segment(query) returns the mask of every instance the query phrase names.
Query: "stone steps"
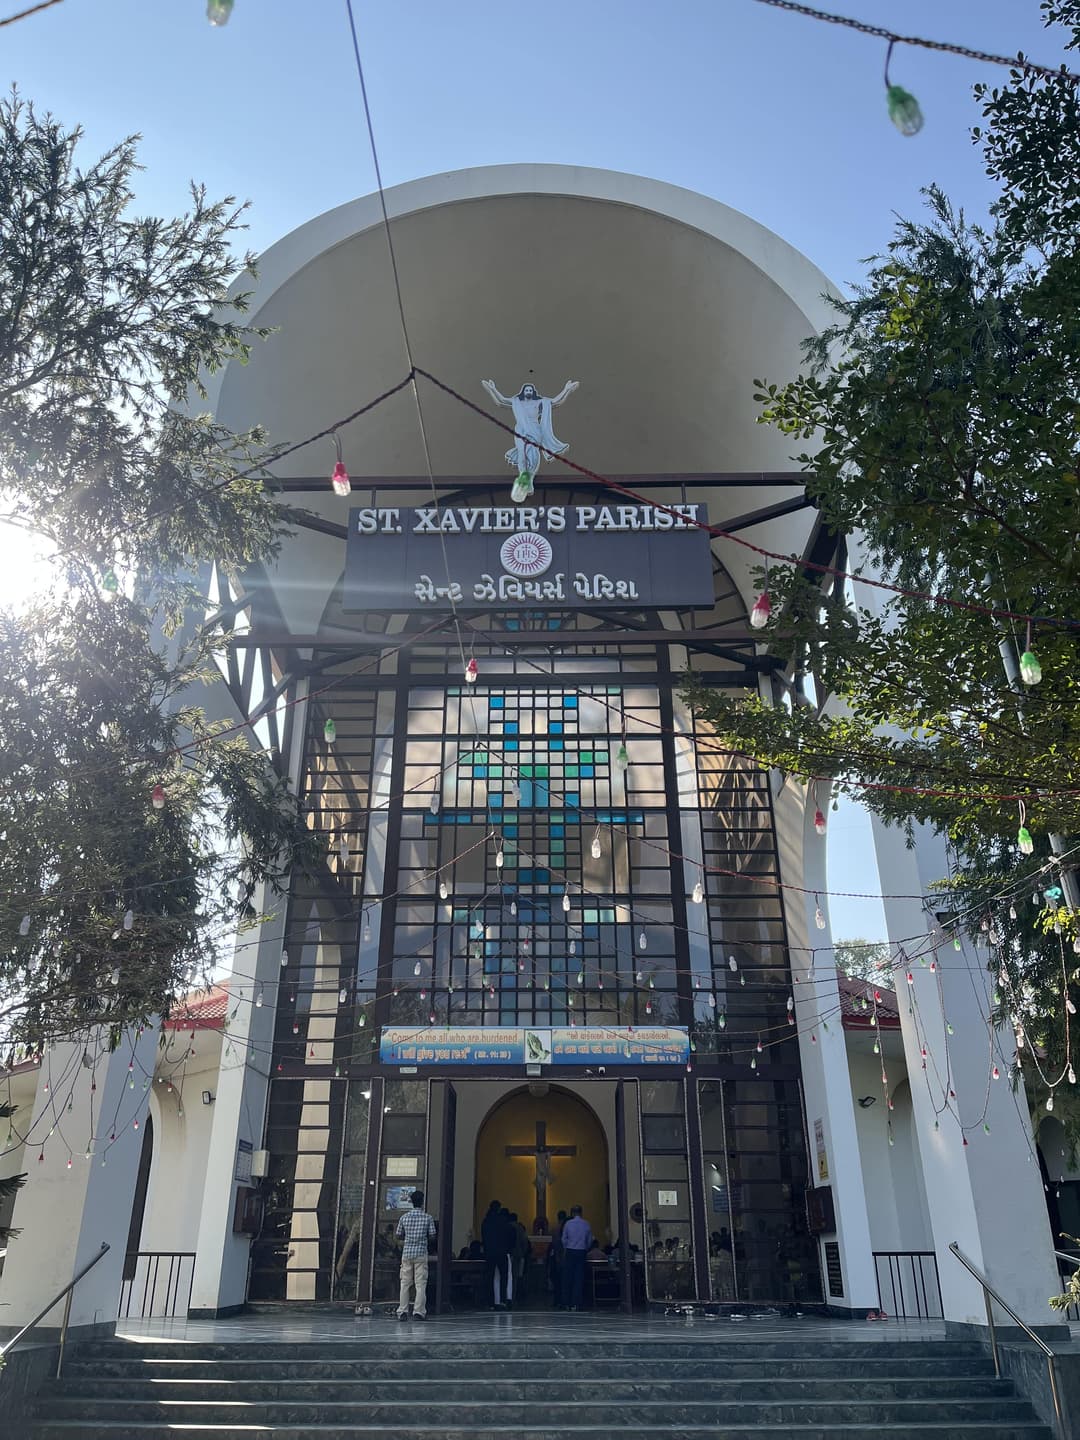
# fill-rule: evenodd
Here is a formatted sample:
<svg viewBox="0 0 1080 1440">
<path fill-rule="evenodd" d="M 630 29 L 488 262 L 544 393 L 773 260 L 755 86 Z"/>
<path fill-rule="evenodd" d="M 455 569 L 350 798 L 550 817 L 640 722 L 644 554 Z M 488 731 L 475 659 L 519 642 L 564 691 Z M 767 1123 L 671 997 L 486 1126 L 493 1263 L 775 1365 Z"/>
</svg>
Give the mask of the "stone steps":
<svg viewBox="0 0 1080 1440">
<path fill-rule="evenodd" d="M 813 1423 L 727 1427 L 719 1437 L 714 1424 L 637 1427 L 607 1420 L 602 1425 L 518 1428 L 508 1433 L 504 1428 L 464 1423 L 450 1428 L 416 1424 L 404 1436 L 400 1428 L 375 1425 L 339 1426 L 312 1425 L 272 1427 L 232 1426 L 227 1423 L 212 1426 L 192 1425 L 178 1431 L 167 1424 L 111 1424 L 103 1429 L 80 1421 L 52 1421 L 39 1423 L 34 1430 L 35 1440 L 253 1440 L 263 1436 L 273 1440 L 612 1440 L 616 1435 L 619 1440 L 1052 1440 L 1049 1429 L 1035 1421 L 1007 1424 L 996 1422 L 969 1424 L 958 1430 L 952 1421 L 905 1425 Z"/>
<path fill-rule="evenodd" d="M 50 1392 L 54 1398 L 72 1402 L 133 1400 L 186 1401 L 197 1399 L 243 1403 L 297 1402 L 442 1400 L 447 1403 L 475 1403 L 477 1393 L 476 1380 L 404 1377 L 384 1378 L 381 1374 L 376 1378 L 262 1379 L 247 1377 L 234 1379 L 198 1378 L 161 1380 L 67 1377 Z M 843 1377 L 844 1391 L 849 1399 L 869 1402 L 896 1399 L 976 1399 L 1014 1394 L 1010 1383 L 985 1376 L 924 1376 L 917 1374 Z M 532 1377 L 489 1381 L 482 1388 L 485 1401 L 575 1400 L 581 1394 L 581 1379 Z M 623 1398 L 673 1402 L 688 1395 L 685 1381 L 665 1377 L 658 1381 L 628 1376 L 622 1379 L 603 1377 L 589 1380 L 589 1393 L 609 1404 Z M 752 1399 L 760 1396 L 764 1376 L 739 1379 L 711 1375 L 697 1379 L 691 1390 L 695 1399 L 719 1401 Z M 805 1379 L 768 1377 L 769 1396 L 776 1401 L 836 1399 L 838 1377 Z"/>
<path fill-rule="evenodd" d="M 390 1359 L 378 1356 L 359 1358 L 357 1346 L 340 1356 L 329 1356 L 322 1347 L 308 1347 L 315 1352 L 306 1358 L 265 1357 L 277 1378 L 346 1380 L 370 1378 L 374 1369 L 384 1379 L 413 1379 L 421 1372 L 430 1379 L 488 1381 L 492 1371 L 491 1358 L 449 1359 L 438 1355 Z M 185 1346 L 172 1357 L 142 1357 L 68 1361 L 64 1372 L 68 1377 L 166 1379 L 246 1378 L 264 1354 L 217 1359 L 190 1357 Z M 756 1358 L 756 1347 L 741 1346 L 737 1358 L 719 1353 L 695 1360 L 669 1358 L 652 1350 L 649 1361 L 663 1369 L 664 1379 L 699 1382 L 712 1378 L 771 1380 L 776 1377 L 777 1359 Z M 876 1346 L 869 1358 L 865 1350 L 858 1357 L 860 1364 L 870 1364 L 875 1372 L 901 1378 L 993 1375 L 992 1361 L 981 1353 L 957 1357 L 880 1355 Z M 852 1360 L 802 1357 L 782 1360 L 785 1378 L 846 1380 L 853 1375 Z M 518 1359 L 513 1362 L 515 1374 L 523 1379 L 559 1379 L 566 1376 L 567 1357 Z M 636 1377 L 641 1373 L 641 1355 L 634 1359 L 596 1359 L 592 1363 L 603 1366 L 603 1376 L 614 1379 Z"/>
<path fill-rule="evenodd" d="M 356 1341 L 209 1343 L 108 1341 L 83 1346 L 72 1355 L 63 1379 L 39 1395 L 30 1440 L 613 1440 L 849 1440 L 1052 1440 L 1008 1380 L 995 1380 L 988 1356 L 973 1342 L 839 1339 L 742 1333 L 737 1341 L 718 1328 L 671 1338 L 655 1332 L 605 1342 L 572 1332 L 563 1337 L 464 1339 L 410 1325 L 385 1337 L 358 1334 Z"/>
</svg>

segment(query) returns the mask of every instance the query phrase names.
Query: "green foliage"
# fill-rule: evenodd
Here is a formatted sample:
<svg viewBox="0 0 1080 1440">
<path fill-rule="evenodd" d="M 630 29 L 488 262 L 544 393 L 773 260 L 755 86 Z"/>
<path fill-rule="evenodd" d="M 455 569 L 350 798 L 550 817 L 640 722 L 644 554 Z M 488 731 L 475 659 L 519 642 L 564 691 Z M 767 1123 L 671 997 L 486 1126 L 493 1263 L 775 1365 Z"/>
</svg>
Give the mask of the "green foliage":
<svg viewBox="0 0 1080 1440">
<path fill-rule="evenodd" d="M 24 1184 L 27 1177 L 24 1173 L 0 1179 L 0 1201 L 10 1199 Z M 9 1241 L 18 1235 L 18 1230 L 0 1225 L 0 1247 L 6 1246 Z M 9 1119 L 15 1114 L 17 1107 L 9 1103 L 0 1101 L 0 1120 Z"/>
<path fill-rule="evenodd" d="M 887 944 L 879 942 L 870 942 L 860 938 L 834 940 L 833 953 L 836 966 L 848 977 L 886 983 L 891 987 L 894 979 L 891 966 L 891 953 Z"/>
<path fill-rule="evenodd" d="M 961 871 L 942 898 L 942 910 L 1001 913 L 1001 890 L 1030 890 L 1033 875 L 1049 859 L 1048 833 L 1080 843 L 1080 631 L 1047 621 L 1034 625 L 1031 644 L 1042 664 L 1043 683 L 1029 688 L 1008 677 L 1001 650 L 1014 657 L 1028 646 L 1023 624 L 937 603 L 939 597 L 1020 614 L 1076 620 L 1080 575 L 1080 103 L 1072 83 L 1014 74 L 1001 90 L 978 89 L 985 124 L 974 134 L 999 192 L 988 227 L 974 225 L 934 187 L 927 190 L 928 218 L 899 221 L 886 254 L 872 260 L 854 296 L 834 300 L 837 324 L 807 345 L 807 371 L 785 386 L 756 381 L 762 420 L 806 446 L 797 457 L 826 529 L 851 536 L 852 565 L 874 567 L 913 594 L 898 596 L 783 566 L 769 572 L 773 617 L 761 638 L 782 664 L 774 704 L 687 685 L 690 702 L 732 746 L 804 780 L 825 776 L 890 822 L 930 822 L 952 837 Z M 1054 905 L 1032 912 L 1026 898 L 1002 945 L 1016 971 L 1011 1013 L 1044 1036 L 1054 1074 L 1063 1062 L 1062 988 L 1076 979 L 1076 915 Z M 1080 3 L 1046 0 L 1046 23 L 1067 27 L 1069 45 L 1080 45 Z M 1038 792 L 1026 805 L 1037 854 L 1025 860 L 1015 847 L 1020 818 L 1014 795 Z"/>
<path fill-rule="evenodd" d="M 174 408 L 200 392 L 201 377 L 240 357 L 265 333 L 244 326 L 245 294 L 229 295 L 242 212 L 231 199 L 214 203 L 193 187 L 189 213 L 171 220 L 131 214 L 135 143 L 129 139 L 83 169 L 78 135 L 14 97 L 0 105 L 0 501 L 5 518 L 45 541 L 56 558 L 53 593 L 0 616 L 0 785 L 0 1036 L 39 1050 L 46 1040 L 104 1023 L 112 1034 L 163 1012 L 214 968 L 222 935 L 246 912 L 260 882 L 279 888 L 291 864 L 313 865 L 319 849 L 287 787 L 264 755 L 208 717 L 196 702 L 201 682 L 216 673 L 207 640 L 178 627 L 198 593 L 190 580 L 214 560 L 228 577 L 249 562 L 273 559 L 288 515 L 255 478 L 223 483 L 260 459 L 260 435 L 229 433 L 210 418 Z M 160 781 L 168 799 L 163 811 L 151 807 L 151 788 Z M 109 569 L 121 578 L 113 595 L 101 583 Z"/>
</svg>

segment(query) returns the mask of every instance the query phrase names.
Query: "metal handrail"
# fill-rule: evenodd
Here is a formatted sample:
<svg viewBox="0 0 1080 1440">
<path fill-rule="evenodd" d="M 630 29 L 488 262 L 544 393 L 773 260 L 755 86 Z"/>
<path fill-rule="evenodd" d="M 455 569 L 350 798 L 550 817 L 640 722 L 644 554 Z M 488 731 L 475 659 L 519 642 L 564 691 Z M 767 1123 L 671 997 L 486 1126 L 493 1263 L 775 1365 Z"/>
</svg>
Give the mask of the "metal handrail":
<svg viewBox="0 0 1080 1440">
<path fill-rule="evenodd" d="M 13 1338 L 0 1348 L 0 1360 L 4 1359 L 50 1312 L 66 1296 L 64 1312 L 60 1333 L 56 1378 L 61 1377 L 70 1314 L 72 1294 L 75 1287 L 79 1282 L 103 1257 L 112 1248 L 108 1243 L 102 1242 L 100 1250 L 49 1303 L 35 1318 L 21 1329 Z"/>
<path fill-rule="evenodd" d="M 1056 1250 L 1054 1252 L 1056 1258 L 1066 1260 L 1080 1268 L 1080 1257 Z"/>
<path fill-rule="evenodd" d="M 1042 1351 L 1046 1357 L 1057 1430 L 1059 1440 L 1070 1440 L 1066 1433 L 1057 1382 L 1055 1362 L 1055 1353 L 997 1292 L 986 1278 L 960 1250 L 956 1242 L 951 1242 L 947 1247 L 982 1287 L 989 1331 L 996 1379 L 1001 1377 L 997 1340 L 991 1300 L 995 1301 Z"/>
</svg>

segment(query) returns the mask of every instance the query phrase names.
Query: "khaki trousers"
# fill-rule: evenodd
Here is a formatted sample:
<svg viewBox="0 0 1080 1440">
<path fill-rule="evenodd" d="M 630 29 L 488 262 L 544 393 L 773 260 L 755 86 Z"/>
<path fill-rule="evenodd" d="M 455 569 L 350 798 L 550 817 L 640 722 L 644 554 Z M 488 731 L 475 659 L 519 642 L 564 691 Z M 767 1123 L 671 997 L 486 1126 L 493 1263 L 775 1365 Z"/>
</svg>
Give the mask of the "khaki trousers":
<svg viewBox="0 0 1080 1440">
<path fill-rule="evenodd" d="M 402 1258 L 400 1266 L 400 1287 L 398 1315 L 408 1314 L 411 1287 L 415 1285 L 414 1313 L 426 1317 L 426 1302 L 429 1259 L 427 1255 L 422 1255 L 415 1258 Z"/>
</svg>

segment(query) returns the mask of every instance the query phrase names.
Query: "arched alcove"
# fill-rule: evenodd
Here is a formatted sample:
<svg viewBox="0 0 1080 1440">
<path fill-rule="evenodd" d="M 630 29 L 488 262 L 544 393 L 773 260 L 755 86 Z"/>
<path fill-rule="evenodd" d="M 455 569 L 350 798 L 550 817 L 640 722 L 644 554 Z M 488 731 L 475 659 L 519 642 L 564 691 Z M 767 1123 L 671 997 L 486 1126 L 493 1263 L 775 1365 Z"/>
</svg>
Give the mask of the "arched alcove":
<svg viewBox="0 0 1080 1440">
<path fill-rule="evenodd" d="M 491 1200 L 497 1199 L 532 1232 L 540 1216 L 539 1203 L 542 1194 L 549 1226 L 554 1223 L 558 1211 L 580 1204 L 596 1235 L 602 1236 L 610 1230 L 607 1136 L 594 1110 L 580 1097 L 557 1085 L 523 1086 L 495 1103 L 480 1126 L 476 1144 L 474 1210 L 474 1233 L 479 1235 L 481 1222 Z M 538 1159 L 536 1151 L 549 1148 L 553 1153 Z"/>
</svg>

